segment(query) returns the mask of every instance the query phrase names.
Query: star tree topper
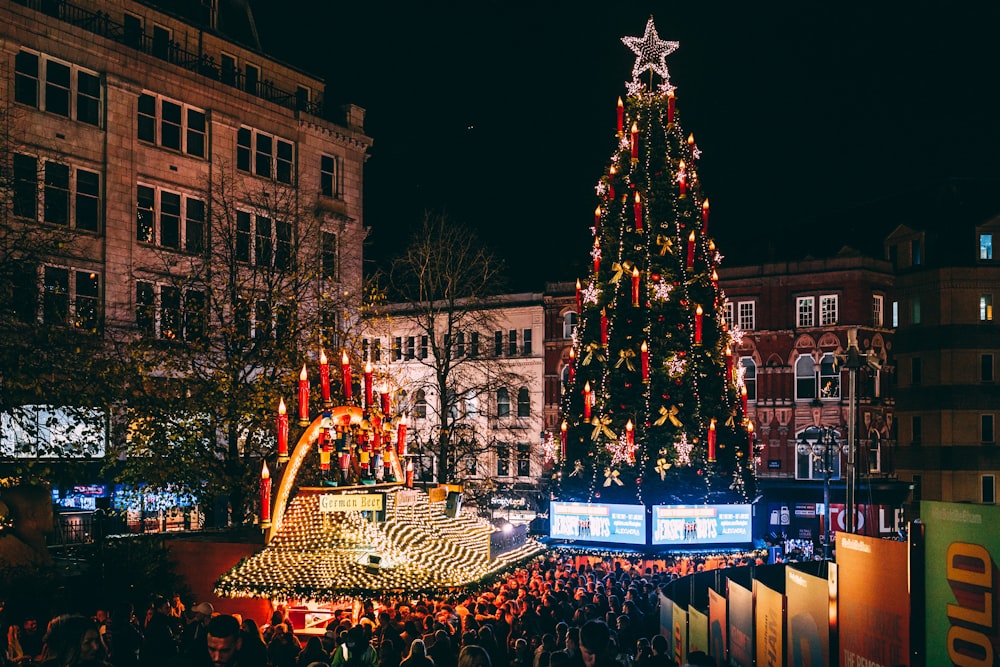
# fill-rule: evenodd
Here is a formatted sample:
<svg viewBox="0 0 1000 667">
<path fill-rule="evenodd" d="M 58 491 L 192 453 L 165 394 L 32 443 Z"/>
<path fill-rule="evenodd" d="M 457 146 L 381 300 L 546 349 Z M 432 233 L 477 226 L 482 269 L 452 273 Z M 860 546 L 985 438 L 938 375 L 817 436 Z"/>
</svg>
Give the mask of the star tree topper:
<svg viewBox="0 0 1000 667">
<path fill-rule="evenodd" d="M 661 40 L 657 34 L 652 15 L 647 23 L 644 35 L 640 37 L 623 37 L 622 42 L 638 56 L 632 70 L 633 82 L 638 82 L 641 73 L 648 69 L 660 75 L 665 85 L 669 89 L 669 74 L 665 58 L 679 47 L 679 42 Z"/>
</svg>

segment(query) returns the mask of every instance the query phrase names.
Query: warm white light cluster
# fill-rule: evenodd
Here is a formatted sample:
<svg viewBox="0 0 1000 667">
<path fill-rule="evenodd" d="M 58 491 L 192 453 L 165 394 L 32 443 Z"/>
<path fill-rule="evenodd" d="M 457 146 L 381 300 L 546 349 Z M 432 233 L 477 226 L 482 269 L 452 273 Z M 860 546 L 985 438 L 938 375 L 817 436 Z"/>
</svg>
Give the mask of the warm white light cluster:
<svg viewBox="0 0 1000 667">
<path fill-rule="evenodd" d="M 652 16 L 648 20 L 644 35 L 640 37 L 623 37 L 622 42 L 637 55 L 632 72 L 632 81 L 637 82 L 644 71 L 649 70 L 659 75 L 663 80 L 664 85 L 669 86 L 669 73 L 665 58 L 679 47 L 679 42 L 661 40 L 657 33 Z"/>
<path fill-rule="evenodd" d="M 265 549 L 244 561 L 222 576 L 216 586 L 217 594 L 230 597 L 261 597 L 273 600 L 304 600 L 327 601 L 347 595 L 381 591 L 402 593 L 437 590 L 467 585 L 542 551 L 544 547 L 533 540 L 501 557 L 491 558 L 490 537 L 494 529 L 489 523 L 467 512 L 461 512 L 454 520 L 446 515 L 444 502 L 431 503 L 425 493 L 411 491 L 405 494 L 389 492 L 386 499 L 386 522 L 374 523 L 359 512 L 319 512 L 319 495 L 300 494 L 291 503 L 279 532 Z M 380 568 L 368 569 L 368 555 L 382 556 Z"/>
<path fill-rule="evenodd" d="M 679 441 L 674 444 L 674 447 L 677 453 L 677 459 L 679 464 L 684 465 L 690 465 L 690 454 L 693 448 L 693 444 L 688 442 L 686 433 L 682 433 Z"/>
</svg>

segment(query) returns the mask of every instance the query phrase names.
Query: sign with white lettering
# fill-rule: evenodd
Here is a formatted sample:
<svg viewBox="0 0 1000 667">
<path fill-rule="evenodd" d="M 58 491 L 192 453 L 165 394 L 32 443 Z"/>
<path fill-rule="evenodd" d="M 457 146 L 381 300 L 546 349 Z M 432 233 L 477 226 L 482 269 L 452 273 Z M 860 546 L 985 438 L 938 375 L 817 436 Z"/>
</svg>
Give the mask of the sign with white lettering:
<svg viewBox="0 0 1000 667">
<path fill-rule="evenodd" d="M 752 511 L 750 505 L 661 505 L 653 507 L 653 530 L 652 545 L 669 544 L 739 544 L 752 542 Z"/>
</svg>

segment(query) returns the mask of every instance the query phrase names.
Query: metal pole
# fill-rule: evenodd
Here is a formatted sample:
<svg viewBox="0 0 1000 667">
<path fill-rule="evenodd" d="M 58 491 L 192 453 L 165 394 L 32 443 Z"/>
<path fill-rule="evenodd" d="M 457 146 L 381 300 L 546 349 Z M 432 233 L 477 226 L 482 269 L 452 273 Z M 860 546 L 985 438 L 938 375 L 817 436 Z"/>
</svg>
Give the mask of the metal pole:
<svg viewBox="0 0 1000 667">
<path fill-rule="evenodd" d="M 824 431 L 822 438 L 824 449 L 824 537 L 823 557 L 827 561 L 829 557 L 829 552 L 831 531 L 830 484 L 830 478 L 832 470 L 831 463 L 831 439 L 828 431 Z"/>
<path fill-rule="evenodd" d="M 847 515 L 845 525 L 846 533 L 855 533 L 855 525 L 856 457 L 856 444 L 855 440 L 856 428 L 856 381 L 857 371 L 860 366 L 859 351 L 857 345 L 857 329 L 853 328 L 848 331 L 848 357 L 847 364 L 849 375 L 847 442 L 848 451 L 847 456 L 846 495 L 845 511 Z"/>
</svg>

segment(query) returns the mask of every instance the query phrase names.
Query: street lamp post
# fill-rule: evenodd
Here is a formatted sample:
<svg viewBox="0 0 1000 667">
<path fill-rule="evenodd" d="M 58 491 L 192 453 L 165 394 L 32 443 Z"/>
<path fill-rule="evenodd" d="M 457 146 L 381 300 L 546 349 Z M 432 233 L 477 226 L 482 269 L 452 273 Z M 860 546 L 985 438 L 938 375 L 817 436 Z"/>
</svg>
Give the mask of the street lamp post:
<svg viewBox="0 0 1000 667">
<path fill-rule="evenodd" d="M 797 446 L 798 453 L 810 456 L 813 462 L 820 461 L 822 466 L 821 470 L 824 481 L 823 494 L 824 516 L 823 541 L 823 557 L 826 561 L 829 556 L 829 548 L 831 529 L 830 488 L 831 476 L 836 470 L 833 464 L 835 455 L 839 456 L 840 446 L 836 437 L 836 430 L 829 427 L 821 427 L 819 437 L 811 443 L 803 437 Z"/>
</svg>

